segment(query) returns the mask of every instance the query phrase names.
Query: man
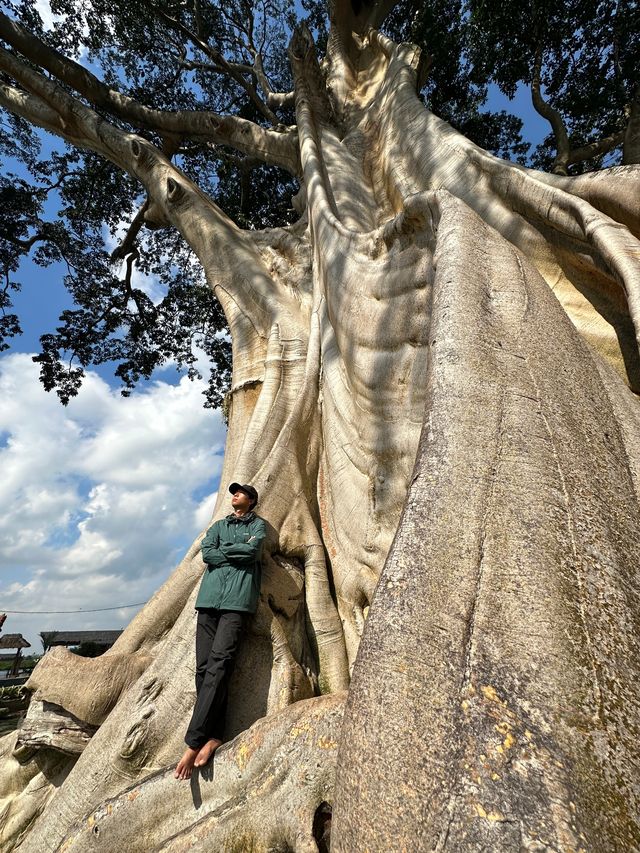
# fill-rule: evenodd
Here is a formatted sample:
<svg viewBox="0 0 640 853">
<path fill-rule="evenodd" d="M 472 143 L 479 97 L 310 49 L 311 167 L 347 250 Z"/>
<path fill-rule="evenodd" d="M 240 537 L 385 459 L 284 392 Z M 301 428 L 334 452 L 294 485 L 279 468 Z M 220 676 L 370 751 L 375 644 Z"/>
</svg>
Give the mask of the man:
<svg viewBox="0 0 640 853">
<path fill-rule="evenodd" d="M 260 555 L 265 535 L 265 522 L 253 512 L 258 500 L 258 493 L 252 485 L 233 483 L 229 487 L 233 512 L 210 527 L 201 544 L 202 557 L 207 565 L 200 587 L 195 606 L 198 613 L 196 635 L 196 703 L 185 738 L 187 748 L 176 768 L 174 777 L 181 780 L 190 778 L 193 768 L 205 766 L 222 741 L 226 710 L 228 685 L 240 641 L 249 615 L 257 610 L 261 579 Z"/>
</svg>

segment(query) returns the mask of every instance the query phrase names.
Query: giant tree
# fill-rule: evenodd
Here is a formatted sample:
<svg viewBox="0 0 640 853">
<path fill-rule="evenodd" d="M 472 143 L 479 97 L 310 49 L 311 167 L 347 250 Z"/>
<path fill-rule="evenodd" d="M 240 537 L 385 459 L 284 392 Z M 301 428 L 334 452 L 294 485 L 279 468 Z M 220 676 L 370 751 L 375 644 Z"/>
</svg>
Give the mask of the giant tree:
<svg viewBox="0 0 640 853">
<path fill-rule="evenodd" d="M 193 698 L 193 601 L 203 567 L 198 542 L 108 653 L 92 660 L 50 651 L 28 681 L 34 697 L 21 730 L 2 740 L 2 844 L 21 850 L 315 850 L 323 845 L 333 806 L 332 848 L 339 850 L 634 849 L 640 842 L 636 787 L 640 714 L 638 550 L 640 256 L 639 167 L 627 165 L 573 177 L 537 172 L 491 155 L 425 108 L 417 93 L 425 80 L 418 47 L 393 41 L 380 30 L 393 3 L 334 2 L 325 31 L 317 15 L 293 31 L 287 53 L 293 89 L 277 91 L 289 74 L 277 46 L 269 52 L 262 18 L 270 4 L 218 7 L 199 1 L 128 6 L 94 1 L 85 20 L 70 12 L 53 48 L 49 34 L 30 32 L 16 17 L 0 16 L 0 103 L 16 117 L 16 139 L 35 124 L 87 152 L 81 167 L 118 185 L 145 192 L 119 253 L 131 261 L 144 226 L 179 235 L 198 260 L 231 330 L 233 357 L 223 481 L 255 482 L 269 529 L 261 604 L 235 675 L 228 735 L 209 772 L 182 786 L 171 777 Z M 216 192 L 246 199 L 248 173 L 275 165 L 297 182 L 295 221 L 261 228 L 240 228 L 216 202 Z M 104 305 L 88 335 L 106 347 L 111 316 L 129 312 L 134 344 L 143 348 L 156 317 L 131 287 L 130 275 L 109 291 L 101 268 L 96 273 Z M 166 48 L 159 68 L 132 63 L 129 52 L 160 40 Z M 223 159 L 242 179 L 202 182 L 208 156 Z M 26 230 L 17 240 L 67 246 L 70 238 Z M 89 67 L 107 39 L 113 46 L 103 80 Z M 201 290 L 183 320 L 190 329 L 199 310 L 212 312 Z M 68 56 L 79 38 L 91 44 L 84 66 Z M 226 114 L 190 101 L 208 91 Z M 52 185 L 75 168 L 68 153 Z M 119 354 L 138 373 L 137 348 Z M 201 330 L 205 339 L 222 326 L 214 317 Z M 170 102 L 169 70 L 176 88 L 177 109 Z"/>
</svg>

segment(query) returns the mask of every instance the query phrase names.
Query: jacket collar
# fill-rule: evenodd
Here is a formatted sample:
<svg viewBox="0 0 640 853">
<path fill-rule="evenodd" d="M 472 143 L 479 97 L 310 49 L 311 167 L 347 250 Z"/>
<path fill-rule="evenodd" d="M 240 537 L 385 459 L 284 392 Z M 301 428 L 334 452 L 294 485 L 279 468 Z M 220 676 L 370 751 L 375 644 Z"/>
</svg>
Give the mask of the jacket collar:
<svg viewBox="0 0 640 853">
<path fill-rule="evenodd" d="M 246 523 L 252 521 L 256 518 L 255 511 L 251 510 L 243 516 L 236 516 L 234 512 L 226 516 L 226 520 L 232 523 Z"/>
</svg>

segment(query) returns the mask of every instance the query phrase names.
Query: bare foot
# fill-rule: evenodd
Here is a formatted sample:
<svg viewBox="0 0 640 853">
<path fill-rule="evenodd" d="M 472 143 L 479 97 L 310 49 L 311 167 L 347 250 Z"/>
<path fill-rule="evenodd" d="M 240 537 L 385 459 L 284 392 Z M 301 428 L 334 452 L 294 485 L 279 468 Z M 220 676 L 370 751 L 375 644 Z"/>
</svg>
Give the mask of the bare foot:
<svg viewBox="0 0 640 853">
<path fill-rule="evenodd" d="M 199 750 L 188 747 L 185 751 L 173 774 L 176 779 L 185 780 L 191 777 L 195 760 L 199 753 Z"/>
<path fill-rule="evenodd" d="M 198 753 L 194 763 L 196 767 L 203 767 L 208 763 L 215 751 L 222 743 L 222 741 L 218 739 L 210 739 L 202 746 Z"/>
</svg>

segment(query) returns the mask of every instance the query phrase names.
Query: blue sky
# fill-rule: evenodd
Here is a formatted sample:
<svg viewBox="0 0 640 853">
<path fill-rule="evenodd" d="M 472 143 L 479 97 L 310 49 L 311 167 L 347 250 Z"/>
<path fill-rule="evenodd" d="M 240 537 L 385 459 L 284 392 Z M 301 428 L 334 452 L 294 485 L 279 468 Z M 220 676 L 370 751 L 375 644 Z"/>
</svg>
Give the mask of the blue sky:
<svg viewBox="0 0 640 853">
<path fill-rule="evenodd" d="M 60 263 L 44 269 L 25 260 L 18 277 L 25 287 L 13 299 L 24 333 L 0 359 L 0 523 L 0 611 L 30 611 L 8 615 L 4 633 L 22 633 L 40 653 L 39 631 L 70 629 L 123 628 L 138 608 L 117 609 L 92 613 L 85 611 L 146 601 L 171 572 L 191 542 L 210 519 L 219 483 L 226 428 L 219 413 L 203 409 L 202 382 L 192 383 L 169 366 L 127 398 L 121 398 L 111 366 L 103 366 L 90 372 L 80 395 L 65 408 L 38 383 L 38 368 L 31 360 L 40 335 L 55 328 L 60 312 L 71 305 L 62 281 L 64 269 Z M 487 108 L 512 111 L 524 118 L 524 137 L 535 144 L 548 132 L 547 123 L 532 110 L 528 90 L 520 89 L 511 103 L 493 86 Z M 148 280 L 137 283 L 151 291 L 155 282 Z M 43 614 L 42 610 L 85 612 Z"/>
</svg>

